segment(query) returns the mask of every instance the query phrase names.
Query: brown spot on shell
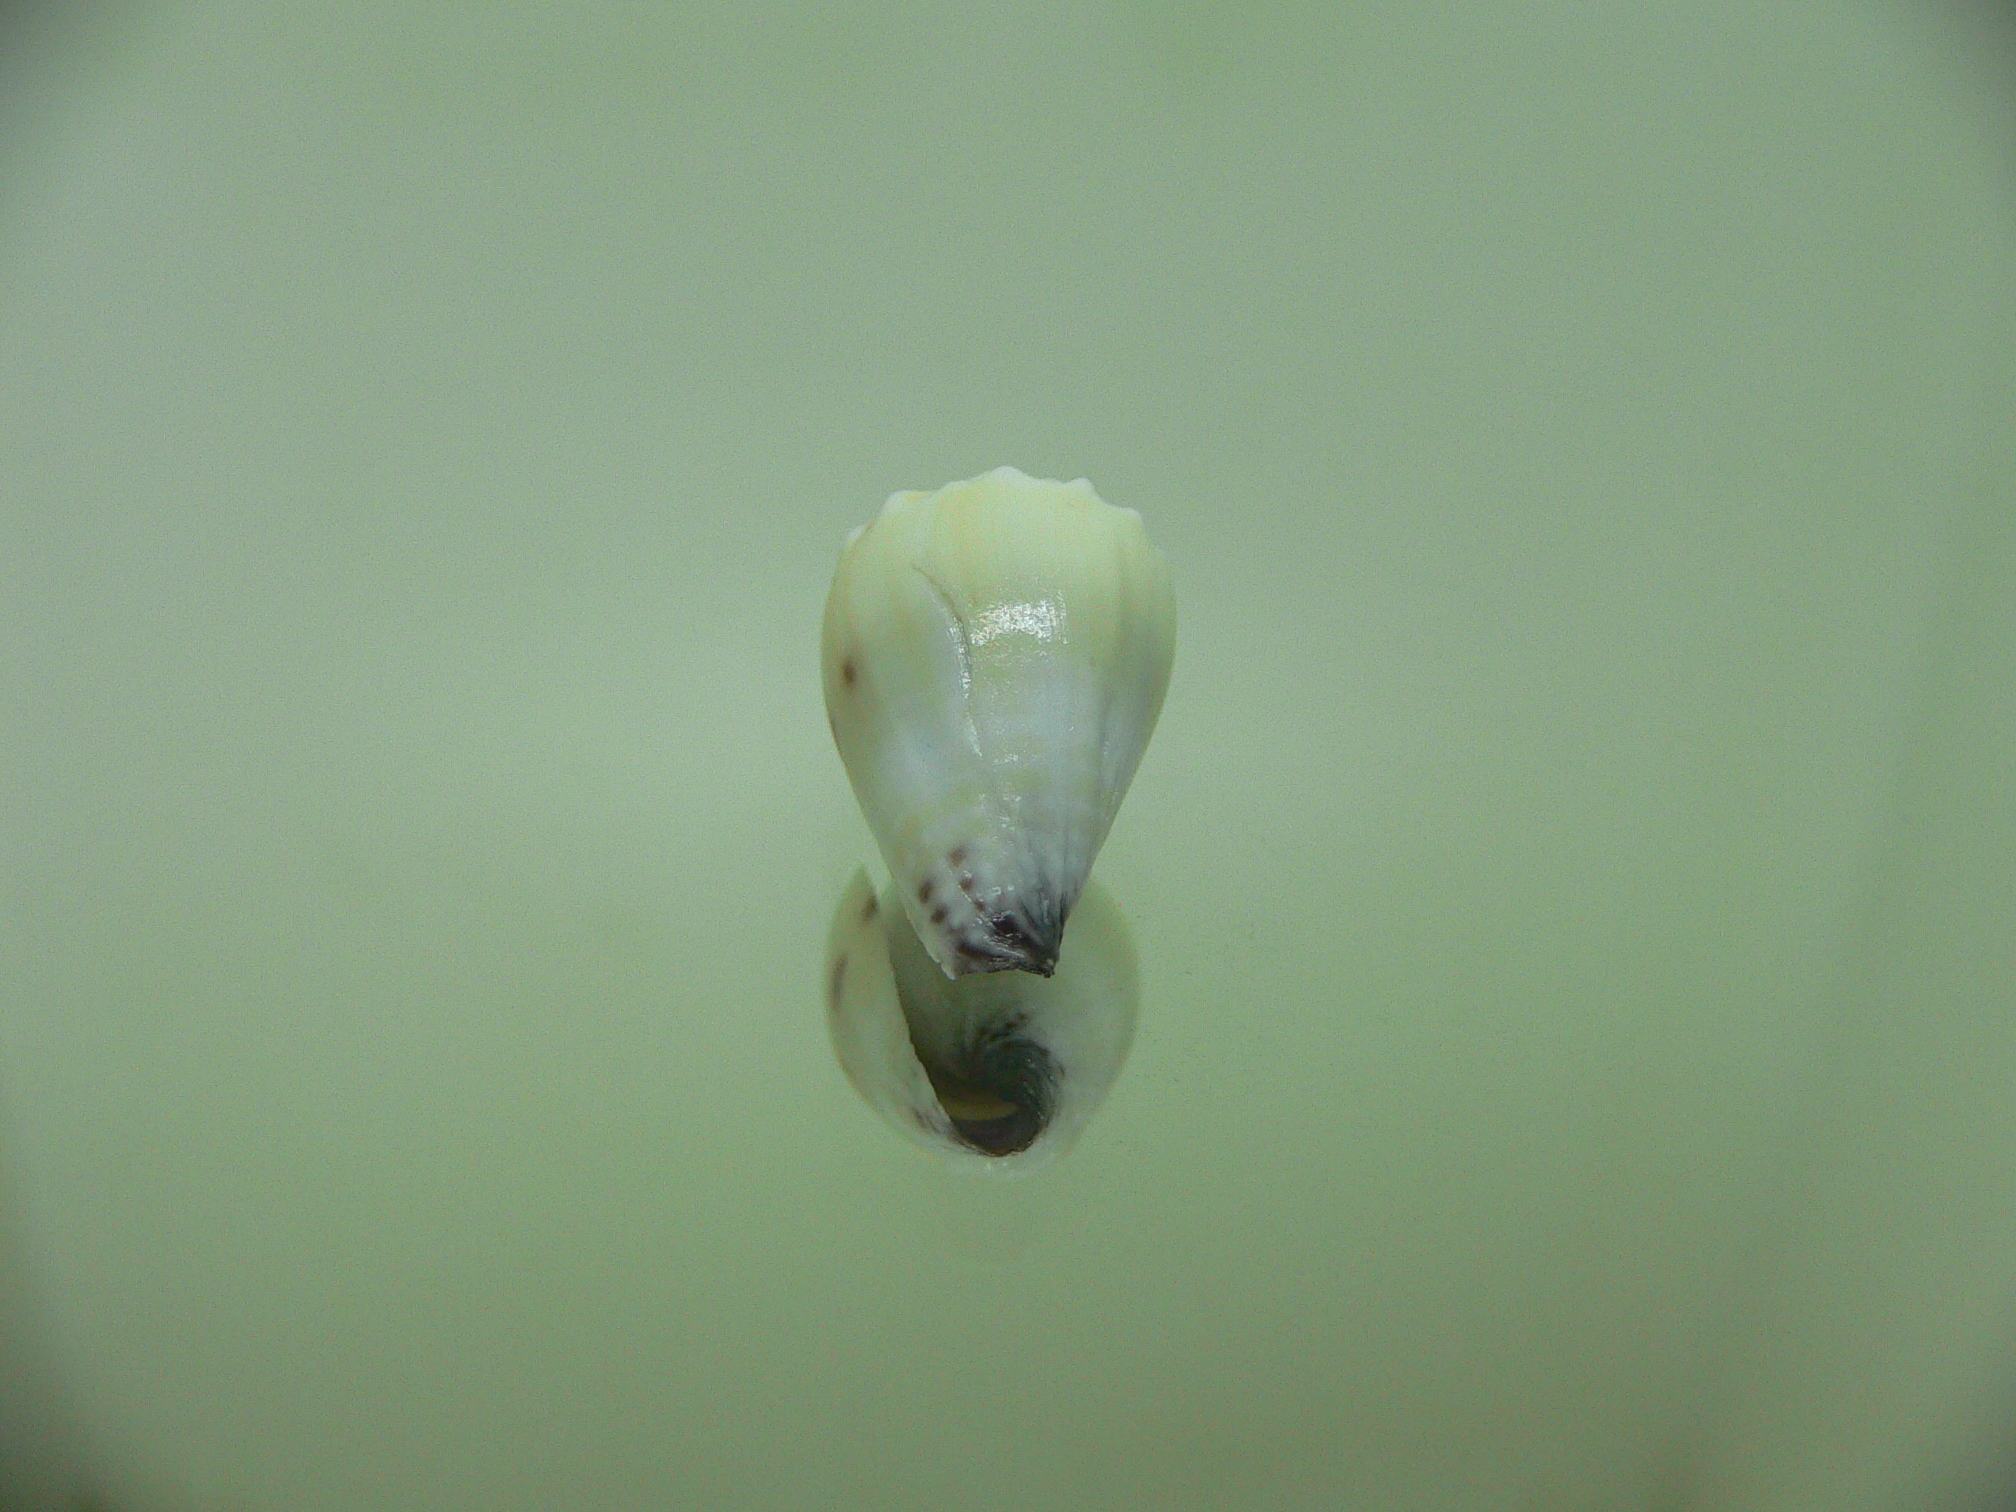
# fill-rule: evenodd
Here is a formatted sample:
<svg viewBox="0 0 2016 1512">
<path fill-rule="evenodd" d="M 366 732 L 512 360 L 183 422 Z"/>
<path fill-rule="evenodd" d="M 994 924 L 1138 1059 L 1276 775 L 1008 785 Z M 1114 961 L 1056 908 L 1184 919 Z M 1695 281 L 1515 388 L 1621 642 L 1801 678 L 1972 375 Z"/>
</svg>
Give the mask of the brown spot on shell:
<svg viewBox="0 0 2016 1512">
<path fill-rule="evenodd" d="M 920 904 L 929 902 L 933 892 L 933 886 L 931 881 L 928 877 L 919 883 L 917 890 L 917 897 Z"/>
<path fill-rule="evenodd" d="M 867 897 L 862 907 L 860 917 L 864 923 L 874 918 L 879 910 L 879 902 L 876 896 L 871 892 Z"/>
<path fill-rule="evenodd" d="M 829 1011 L 837 1012 L 840 1006 L 847 965 L 847 957 L 843 954 L 835 959 L 830 973 L 828 985 L 828 1001 Z"/>
<path fill-rule="evenodd" d="M 948 854 L 948 862 L 954 866 L 958 866 L 965 860 L 968 853 L 966 846 L 962 844 L 953 848 Z"/>
<path fill-rule="evenodd" d="M 943 924 L 949 911 L 946 906 L 941 904 L 934 909 L 930 916 L 930 922 L 935 925 Z"/>
<path fill-rule="evenodd" d="M 841 674 L 843 682 L 847 687 L 852 687 L 856 684 L 858 676 L 858 669 L 853 657 L 843 658 L 841 666 Z"/>
</svg>

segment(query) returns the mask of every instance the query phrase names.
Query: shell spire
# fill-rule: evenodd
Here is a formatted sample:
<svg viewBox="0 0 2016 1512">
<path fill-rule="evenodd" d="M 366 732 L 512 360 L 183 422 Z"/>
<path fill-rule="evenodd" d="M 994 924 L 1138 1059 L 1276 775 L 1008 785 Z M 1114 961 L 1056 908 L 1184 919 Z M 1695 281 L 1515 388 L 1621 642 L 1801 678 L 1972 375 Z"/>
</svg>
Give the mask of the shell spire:
<svg viewBox="0 0 2016 1512">
<path fill-rule="evenodd" d="M 931 493 L 899 492 L 844 547 L 825 610 L 822 659 L 825 697 L 836 744 L 917 937 L 947 976 L 1014 969 L 1047 976 L 1056 968 L 1068 919 L 1148 742 L 1164 699 L 1173 657 L 1176 610 L 1168 566 L 1134 511 L 1105 504 L 1084 479 L 1059 484 L 1004 467 Z"/>
</svg>

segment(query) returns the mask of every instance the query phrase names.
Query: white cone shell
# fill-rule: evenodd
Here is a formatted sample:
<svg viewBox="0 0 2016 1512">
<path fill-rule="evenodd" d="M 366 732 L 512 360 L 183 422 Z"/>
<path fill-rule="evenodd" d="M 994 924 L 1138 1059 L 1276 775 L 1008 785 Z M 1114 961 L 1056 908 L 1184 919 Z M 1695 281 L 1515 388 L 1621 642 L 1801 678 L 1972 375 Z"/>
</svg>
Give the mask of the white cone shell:
<svg viewBox="0 0 2016 1512">
<path fill-rule="evenodd" d="M 1138 959 L 1123 914 L 1097 881 L 1088 884 L 1073 920 L 1071 953 L 1048 980 L 1017 971 L 948 979 L 926 955 L 896 903 L 894 883 L 878 899 L 864 871 L 857 871 L 835 910 L 826 956 L 826 995 L 829 1027 L 838 1063 L 863 1099 L 905 1137 L 955 1166 L 997 1174 L 1021 1173 L 1051 1161 L 1071 1147 L 1116 1080 L 1131 1044 L 1139 1006 Z M 1023 1148 L 990 1155 L 962 1132 L 956 1103 L 950 1112 L 923 1060 L 939 1069 L 941 1083 L 969 1062 L 972 1043 L 996 1032 L 1010 1032 L 1038 1048 L 1048 1072 L 1039 1131 Z"/>
<path fill-rule="evenodd" d="M 829 596 L 823 634 L 824 691 L 836 744 L 917 936 L 948 977 L 1013 968 L 1048 973 L 1061 951 L 1063 928 L 1143 754 L 1166 693 L 1174 649 L 1175 609 L 1169 570 L 1134 511 L 1105 504 L 1084 480 L 1061 484 L 1005 468 L 929 493 L 899 493 L 846 543 Z"/>
</svg>

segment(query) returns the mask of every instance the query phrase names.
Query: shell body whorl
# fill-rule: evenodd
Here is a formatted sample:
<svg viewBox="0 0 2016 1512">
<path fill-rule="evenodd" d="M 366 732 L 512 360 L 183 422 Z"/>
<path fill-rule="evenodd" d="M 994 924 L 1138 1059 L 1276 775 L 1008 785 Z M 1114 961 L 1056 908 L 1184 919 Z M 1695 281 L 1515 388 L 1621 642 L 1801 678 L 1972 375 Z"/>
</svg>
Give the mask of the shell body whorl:
<svg viewBox="0 0 2016 1512">
<path fill-rule="evenodd" d="M 1013 969 L 1047 975 L 1056 967 L 1068 917 L 1141 758 L 1163 702 L 1173 658 L 1175 611 L 1169 571 L 1134 511 L 1105 504 L 1086 482 L 1056 483 L 1005 468 L 931 493 L 898 493 L 845 545 L 825 611 L 822 652 L 825 697 L 836 744 L 917 937 L 948 977 Z"/>
</svg>

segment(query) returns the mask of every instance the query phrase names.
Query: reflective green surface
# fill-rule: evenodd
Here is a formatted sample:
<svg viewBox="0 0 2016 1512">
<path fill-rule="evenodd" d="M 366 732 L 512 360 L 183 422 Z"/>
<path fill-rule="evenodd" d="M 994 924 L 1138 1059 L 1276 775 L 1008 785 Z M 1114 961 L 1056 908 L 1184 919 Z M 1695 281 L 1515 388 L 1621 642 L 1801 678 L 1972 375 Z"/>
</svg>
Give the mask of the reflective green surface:
<svg viewBox="0 0 2016 1512">
<path fill-rule="evenodd" d="M 2016 1076 L 2010 312 L 2016 193 L 1990 38 L 1931 8 L 1255 8 L 1135 4 L 654 8 L 172 6 L 33 35 L 43 89 L 0 196 L 0 1108 L 7 1314 L 44 1363 L 14 1375 L 50 1496 L 72 1480 L 113 1509 L 968 1508 L 1830 1508 L 1920 1505 L 1924 1487 L 1973 1474 L 2016 1369 Z M 1074 1154 L 1022 1183 L 973 1183 L 903 1145 L 856 1103 L 825 1045 L 819 959 L 833 897 L 871 854 L 819 707 L 818 616 L 841 536 L 898 487 L 927 488 L 1007 462 L 1140 509 L 1176 571 L 1182 642 L 1162 723 L 1099 865 L 1141 949 L 1144 1007 L 1128 1068 Z"/>
</svg>

